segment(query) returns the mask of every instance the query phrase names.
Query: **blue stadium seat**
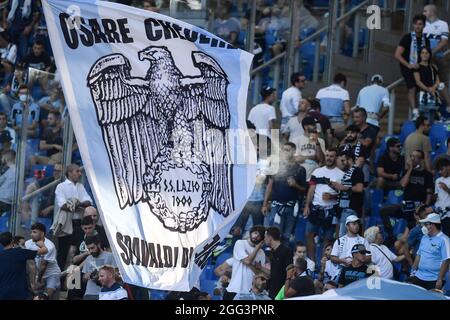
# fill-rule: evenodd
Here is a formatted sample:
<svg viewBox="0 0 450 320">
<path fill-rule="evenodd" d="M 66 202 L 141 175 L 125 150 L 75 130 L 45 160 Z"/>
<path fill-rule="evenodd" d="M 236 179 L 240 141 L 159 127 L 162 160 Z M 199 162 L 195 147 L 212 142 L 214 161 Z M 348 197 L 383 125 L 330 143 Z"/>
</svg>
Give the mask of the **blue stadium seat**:
<svg viewBox="0 0 450 320">
<path fill-rule="evenodd" d="M 11 216 L 10 212 L 6 212 L 8 213 L 4 213 L 0 218 L 0 232 L 4 232 L 9 230 L 9 221 Z"/>
<path fill-rule="evenodd" d="M 364 226 L 365 228 L 366 229 L 371 227 L 374 226 L 380 225 L 382 222 L 381 218 L 378 216 L 371 216 L 367 217 L 366 225 Z"/>
<path fill-rule="evenodd" d="M 445 145 L 448 135 L 449 137 L 449 132 L 447 126 L 447 125 L 440 123 L 434 123 L 431 128 L 429 134 L 430 140 L 432 147 L 432 151 L 439 149 L 441 144 Z"/>
<path fill-rule="evenodd" d="M 206 292 L 210 295 L 213 296 L 214 288 L 215 290 L 217 281 L 213 280 L 200 280 L 200 290 L 204 292 Z"/>
<path fill-rule="evenodd" d="M 387 199 L 386 204 L 401 204 L 403 200 L 403 191 L 401 190 L 390 190 L 388 194 L 388 198 Z"/>
<path fill-rule="evenodd" d="M 228 252 L 222 252 L 217 258 L 215 263 L 215 267 L 217 267 L 233 256 L 232 253 Z"/>
<path fill-rule="evenodd" d="M 301 39 L 304 39 L 310 36 L 316 32 L 317 30 L 314 28 L 305 28 L 301 30 Z"/>
<path fill-rule="evenodd" d="M 266 46 L 269 47 L 273 46 L 276 43 L 277 39 L 277 30 L 270 28 L 268 28 L 265 33 L 265 36 Z"/>
<path fill-rule="evenodd" d="M 383 201 L 384 193 L 382 189 L 374 188 L 375 189 L 370 189 L 370 196 L 371 212 L 371 216 L 374 217 L 379 217 L 380 215 L 380 209 L 382 205 Z"/>
<path fill-rule="evenodd" d="M 206 265 L 202 272 L 200 276 L 200 280 L 212 280 L 216 279 L 217 281 L 217 278 L 214 273 L 214 266 L 212 265 Z"/>
<path fill-rule="evenodd" d="M 295 240 L 298 241 L 302 241 L 304 244 L 306 241 L 306 228 L 307 220 L 300 216 L 297 222 L 295 233 Z M 298 214 L 301 215 L 301 212 Z"/>
<path fill-rule="evenodd" d="M 402 126 L 399 138 L 402 144 L 403 144 L 407 137 L 416 130 L 415 125 L 416 124 L 412 121 L 406 121 Z"/>
<path fill-rule="evenodd" d="M 156 290 L 152 289 L 150 291 L 150 300 L 165 300 L 166 297 L 168 293 L 167 291 L 160 290 Z"/>
</svg>

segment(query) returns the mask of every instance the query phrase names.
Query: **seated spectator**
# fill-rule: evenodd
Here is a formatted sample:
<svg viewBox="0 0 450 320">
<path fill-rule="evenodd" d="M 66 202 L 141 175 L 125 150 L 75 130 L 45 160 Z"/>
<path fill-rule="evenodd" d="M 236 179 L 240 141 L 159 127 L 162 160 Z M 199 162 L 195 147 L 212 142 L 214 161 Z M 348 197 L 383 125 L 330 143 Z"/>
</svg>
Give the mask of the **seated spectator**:
<svg viewBox="0 0 450 320">
<path fill-rule="evenodd" d="M 10 143 L 13 145 L 15 145 L 16 141 L 16 134 L 14 129 L 8 126 L 8 117 L 6 113 L 0 112 L 0 134 L 5 134 L 5 136 L 9 136 L 11 138 Z M 2 141 L 1 143 L 6 143 Z"/>
<path fill-rule="evenodd" d="M 329 281 L 337 281 L 340 271 L 340 267 L 339 265 L 332 262 L 331 258 L 331 254 L 333 245 L 329 242 L 324 248 L 322 257 L 320 263 L 320 269 L 318 277 L 318 281 L 325 284 Z"/>
<path fill-rule="evenodd" d="M 128 300 L 128 296 L 127 292 L 116 280 L 116 272 L 114 268 L 110 266 L 104 266 L 99 269 L 99 274 L 98 278 L 101 285 L 101 290 L 99 294 L 99 300 Z"/>
<path fill-rule="evenodd" d="M 277 56 L 287 49 L 287 41 L 289 37 L 289 27 L 290 25 L 288 11 L 281 9 L 278 7 L 274 7 L 272 10 L 272 15 L 271 15 L 269 24 L 267 26 L 267 31 L 272 33 L 274 39 L 274 43 L 268 47 L 271 51 L 273 57 Z"/>
<path fill-rule="evenodd" d="M 0 104 L 1 108 L 6 114 L 10 115 L 12 106 L 18 101 L 19 97 L 18 98 L 19 87 L 26 84 L 28 80 L 28 72 L 25 71 L 26 68 L 22 64 L 18 63 L 16 66 L 12 77 L 6 77 L 3 82 L 3 90 L 0 95 Z"/>
<path fill-rule="evenodd" d="M 103 287 L 104 283 L 100 279 L 100 271 L 102 266 L 107 265 L 111 265 L 117 267 L 113 255 L 109 252 L 103 251 L 100 238 L 98 236 L 90 234 L 92 235 L 87 236 L 83 242 L 87 251 L 87 257 L 82 269 L 83 277 L 83 281 L 87 283 L 86 290 L 83 299 L 86 300 L 98 300 L 102 288 L 98 285 L 99 280 Z"/>
<path fill-rule="evenodd" d="M 268 295 L 267 291 L 266 290 L 267 286 L 268 278 L 266 274 L 261 272 L 255 275 L 252 282 L 252 288 L 251 288 L 249 293 L 240 293 L 235 296 L 233 300 L 272 300 Z"/>
<path fill-rule="evenodd" d="M 1 66 L 3 67 L 4 77 L 5 81 L 10 81 L 13 76 L 14 70 L 14 66 L 16 62 L 17 54 L 17 46 L 13 43 L 9 41 L 9 35 L 4 29 L 0 27 L 0 50 Z"/>
<path fill-rule="evenodd" d="M 295 262 L 295 269 L 293 269 L 288 272 L 285 284 L 285 297 L 288 298 L 315 295 L 315 289 L 313 279 L 307 275 L 307 263 L 305 259 L 301 258 L 297 258 Z"/>
<path fill-rule="evenodd" d="M 316 265 L 314 261 L 307 257 L 307 249 L 306 245 L 302 242 L 301 241 L 297 241 L 295 247 L 295 249 L 293 257 L 293 264 L 297 258 L 302 258 L 306 260 L 307 262 L 307 267 L 308 275 L 312 276 L 314 274 Z"/>
<path fill-rule="evenodd" d="M 26 85 L 21 85 L 19 89 L 19 102 L 15 103 L 11 111 L 11 121 L 14 129 L 20 132 L 23 122 L 23 113 L 27 104 L 29 110 L 28 119 L 27 138 L 34 138 L 38 137 L 38 133 L 39 125 L 38 127 L 39 118 L 39 114 L 40 110 L 38 105 L 32 101 L 32 98 Z"/>
<path fill-rule="evenodd" d="M 235 46 L 237 45 L 237 41 L 240 30 L 240 22 L 235 18 L 231 17 L 231 7 L 232 5 L 230 1 L 224 1 L 220 6 L 217 12 L 217 17 L 214 21 L 212 27 L 212 33 L 216 35 L 231 44 Z"/>
<path fill-rule="evenodd" d="M 404 143 L 404 152 L 405 160 L 407 161 L 412 153 L 416 150 L 419 150 L 423 152 L 425 157 L 424 160 L 426 169 L 431 172 L 432 170 L 431 162 L 429 153 L 432 151 L 432 148 L 429 136 L 428 136 L 431 126 L 430 122 L 427 118 L 423 116 L 419 116 L 415 121 L 416 131 L 410 134 L 406 139 Z"/>
<path fill-rule="evenodd" d="M 341 271 L 338 282 L 340 288 L 344 287 L 356 281 L 369 277 L 367 261 L 367 255 L 372 253 L 366 250 L 365 244 L 356 244 L 352 247 L 351 252 L 352 258 L 351 262 L 348 266 L 344 266 Z"/>
<path fill-rule="evenodd" d="M 47 117 L 50 111 L 58 111 L 61 115 L 64 110 L 64 98 L 61 89 L 57 86 L 53 86 L 49 91 L 49 95 L 41 98 L 38 102 L 40 109 L 40 115 L 41 125 L 45 125 L 47 121 Z"/>
<path fill-rule="evenodd" d="M 39 150 L 46 151 L 46 155 L 44 156 L 35 155 L 30 157 L 30 168 L 34 165 L 41 164 L 48 164 L 53 165 L 62 162 L 63 152 L 63 131 L 61 121 L 61 114 L 55 110 L 48 113 L 47 124 L 44 131 L 41 135 Z"/>
<path fill-rule="evenodd" d="M 448 272 L 450 263 L 450 240 L 441 230 L 441 221 L 439 215 L 434 213 L 430 213 L 425 220 L 420 220 L 420 222 L 424 227 L 422 228 L 424 233 L 414 262 L 412 276 L 407 282 L 420 286 L 428 290 L 436 289 L 438 290 L 442 290 L 445 281 L 445 277 Z"/>
<path fill-rule="evenodd" d="M 12 150 L 12 145 L 11 143 L 12 139 L 9 132 L 7 131 L 4 131 L 0 132 L 0 159 L 2 155 L 8 151 Z M 0 174 L 2 173 L 4 169 L 6 169 L 3 164 L 0 164 Z"/>
<path fill-rule="evenodd" d="M 377 182 L 377 187 L 382 189 L 386 191 L 393 190 L 401 188 L 400 182 L 400 178 L 403 174 L 405 166 L 405 159 L 401 154 L 401 150 L 402 146 L 400 142 L 397 138 L 390 138 L 387 142 L 387 149 L 385 154 L 381 156 L 378 162 L 377 171 L 378 175 Z"/>
<path fill-rule="evenodd" d="M 379 268 L 380 277 L 388 279 L 394 279 L 394 262 L 399 262 L 405 259 L 405 255 L 399 256 L 396 255 L 383 244 L 383 235 L 379 227 L 373 226 L 366 230 L 364 234 L 365 239 L 369 242 L 372 255 L 371 261 Z"/>
<path fill-rule="evenodd" d="M 448 236 L 450 235 L 450 160 L 445 159 L 443 158 L 436 163 L 436 168 L 441 176 L 435 181 L 435 192 L 436 202 L 434 206 L 436 211 L 436 213 L 440 214 L 441 220 L 442 232 Z"/>
<path fill-rule="evenodd" d="M 0 177 L 0 215 L 11 210 L 12 205 L 14 198 L 14 194 L 16 178 L 16 155 L 15 151 L 11 150 L 4 153 L 1 158 L 2 163 L 6 165 L 7 169 Z"/>
</svg>

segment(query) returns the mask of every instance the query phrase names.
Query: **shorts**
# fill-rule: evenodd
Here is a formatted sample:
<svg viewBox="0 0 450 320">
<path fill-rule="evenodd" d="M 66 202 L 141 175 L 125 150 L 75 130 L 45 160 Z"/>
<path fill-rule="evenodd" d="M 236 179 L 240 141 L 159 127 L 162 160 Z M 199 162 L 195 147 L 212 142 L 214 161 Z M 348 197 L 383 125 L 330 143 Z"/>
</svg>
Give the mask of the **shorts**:
<svg viewBox="0 0 450 320">
<path fill-rule="evenodd" d="M 401 69 L 401 73 L 405 81 L 407 88 L 410 89 L 417 88 L 417 85 L 415 80 L 413 71 L 412 70 L 402 66 Z"/>
<path fill-rule="evenodd" d="M 60 274 L 54 274 L 56 275 L 51 275 L 48 277 L 43 279 L 45 283 L 45 288 L 48 289 L 52 289 L 56 290 L 60 288 L 61 284 L 60 279 Z"/>
</svg>

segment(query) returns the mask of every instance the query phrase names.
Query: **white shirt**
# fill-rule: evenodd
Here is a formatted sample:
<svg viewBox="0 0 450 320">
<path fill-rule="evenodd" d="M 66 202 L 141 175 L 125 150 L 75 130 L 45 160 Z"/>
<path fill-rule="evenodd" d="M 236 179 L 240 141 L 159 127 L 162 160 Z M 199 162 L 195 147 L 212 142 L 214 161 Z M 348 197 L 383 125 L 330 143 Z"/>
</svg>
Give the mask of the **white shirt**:
<svg viewBox="0 0 450 320">
<path fill-rule="evenodd" d="M 82 273 L 91 273 L 95 270 L 99 270 L 102 266 L 106 265 L 110 265 L 116 268 L 116 263 L 112 253 L 106 251 L 102 251 L 98 257 L 94 257 L 91 255 L 88 256 L 84 262 L 82 270 Z M 85 295 L 97 295 L 101 292 L 101 287 L 99 286 L 90 279 L 89 278 L 86 288 Z"/>
<path fill-rule="evenodd" d="M 236 293 L 248 293 L 252 287 L 252 283 L 254 275 L 253 271 L 241 261 L 250 255 L 256 248 L 251 246 L 248 240 L 238 240 L 235 244 L 233 252 L 233 259 L 234 257 L 232 276 L 226 291 Z M 265 265 L 265 255 L 263 250 L 259 249 L 253 263 L 261 263 L 261 265 Z"/>
<path fill-rule="evenodd" d="M 372 262 L 379 267 L 380 276 L 381 278 L 392 279 L 394 275 L 392 263 L 390 261 L 394 262 L 394 260 L 398 258 L 395 254 L 384 245 L 378 245 L 371 243 L 370 248 L 372 258 Z M 380 252 L 380 248 L 384 253 Z"/>
<path fill-rule="evenodd" d="M 282 93 L 282 95 L 280 103 L 280 110 L 283 118 L 286 117 L 291 117 L 295 115 L 298 111 L 299 104 L 302 98 L 301 93 L 301 92 L 297 87 L 293 86 L 291 86 Z"/>
<path fill-rule="evenodd" d="M 55 202 L 58 210 L 71 198 L 76 198 L 82 203 L 89 200 L 92 204 L 92 199 L 86 191 L 84 187 L 81 183 L 74 183 L 67 178 L 65 181 L 57 185 L 55 192 Z"/>
<path fill-rule="evenodd" d="M 310 273 L 311 275 L 315 270 L 315 262 L 309 258 L 307 257 L 306 256 L 307 268 L 307 269 Z M 295 260 L 299 257 L 294 255 L 293 260 L 293 264 L 295 264 Z"/>
<path fill-rule="evenodd" d="M 386 107 L 390 107 L 389 93 L 387 89 L 377 84 L 373 84 L 365 87 L 361 89 L 358 95 L 357 101 L 356 105 L 366 110 L 368 114 L 367 123 L 371 124 L 375 126 L 379 127 L 378 116 L 375 114 L 379 113 L 382 106 Z"/>
<path fill-rule="evenodd" d="M 35 259 L 37 270 L 40 270 L 40 265 L 43 260 L 48 262 L 46 270 L 42 278 L 45 279 L 49 277 L 49 276 L 60 275 L 61 271 L 57 263 L 57 254 L 55 245 L 49 239 L 45 238 L 44 243 L 48 251 L 45 255 L 36 255 Z M 30 250 L 37 251 L 39 250 L 39 247 L 30 239 L 25 242 L 25 248 Z"/>
<path fill-rule="evenodd" d="M 340 266 L 334 263 L 330 260 L 327 260 L 326 263 L 325 267 L 324 274 L 328 275 L 329 279 L 336 282 L 340 274 Z"/>
<path fill-rule="evenodd" d="M 294 116 L 290 118 L 286 126 L 286 133 L 289 133 L 289 141 L 293 142 L 292 141 L 293 139 L 303 135 L 304 134 L 304 130 L 301 123 L 298 118 L 297 116 Z"/>
<path fill-rule="evenodd" d="M 261 103 L 253 107 L 250 111 L 248 118 L 248 120 L 254 124 L 256 128 L 256 133 L 264 135 L 271 137 L 269 122 L 272 120 L 276 119 L 276 115 L 275 108 L 270 105 L 265 103 Z"/>
<path fill-rule="evenodd" d="M 350 101 L 349 92 L 336 84 L 330 86 L 319 90 L 316 96 L 316 98 L 320 100 L 321 108 L 321 113 L 328 117 L 342 117 L 344 109 L 344 101 Z"/>
<path fill-rule="evenodd" d="M 325 184 L 316 184 L 314 196 L 313 201 L 313 205 L 317 205 L 323 207 L 329 207 L 337 204 L 339 200 L 333 200 L 325 201 L 322 199 L 323 193 L 328 193 L 332 195 L 337 195 L 336 191 Z M 329 169 L 325 166 L 323 166 L 314 170 L 311 177 L 321 178 L 325 177 L 330 179 L 330 181 L 334 182 L 338 182 L 340 183 L 344 175 L 343 171 L 336 167 L 333 169 Z"/>
<path fill-rule="evenodd" d="M 366 250 L 370 251 L 370 245 L 366 239 L 358 235 L 355 237 L 351 237 L 344 235 L 335 241 L 332 249 L 331 256 L 335 256 L 341 259 L 345 259 L 349 261 L 353 260 L 351 251 L 352 247 L 356 244 L 362 244 L 365 246 Z"/>
<path fill-rule="evenodd" d="M 1 59 L 4 59 L 8 61 L 12 64 L 14 65 L 16 61 L 17 53 L 17 47 L 15 44 L 11 43 L 9 43 L 6 48 L 0 49 L 1 55 Z"/>
<path fill-rule="evenodd" d="M 449 28 L 447 22 L 437 19 L 436 21 L 432 22 L 427 21 L 425 27 L 423 31 L 427 36 L 427 37 L 430 41 L 431 50 L 432 49 L 433 49 L 439 44 L 442 39 L 448 39 L 449 37 Z M 442 55 L 441 51 L 439 55 Z"/>
<path fill-rule="evenodd" d="M 448 193 L 439 186 L 439 183 L 443 183 L 449 187 L 450 187 L 450 177 L 444 178 L 445 177 L 440 177 L 436 180 L 435 185 L 435 194 L 437 194 L 437 200 L 435 204 L 435 207 L 440 208 L 445 211 L 445 208 L 450 207 L 450 194 Z M 450 212 L 446 214 L 449 216 Z"/>
</svg>

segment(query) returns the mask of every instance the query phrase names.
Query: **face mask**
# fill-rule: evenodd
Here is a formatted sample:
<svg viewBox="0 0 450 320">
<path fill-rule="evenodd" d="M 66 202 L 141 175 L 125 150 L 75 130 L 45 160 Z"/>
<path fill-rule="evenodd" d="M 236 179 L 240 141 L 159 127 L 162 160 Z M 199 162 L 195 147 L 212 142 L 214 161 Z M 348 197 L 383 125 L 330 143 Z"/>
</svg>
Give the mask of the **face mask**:
<svg viewBox="0 0 450 320">
<path fill-rule="evenodd" d="M 428 227 L 422 226 L 422 229 L 421 227 L 422 232 L 425 236 L 428 235 L 429 232 L 427 228 Z"/>
<path fill-rule="evenodd" d="M 27 100 L 27 95 L 21 94 L 23 95 L 19 95 L 19 100 L 22 102 L 26 102 Z"/>
</svg>

